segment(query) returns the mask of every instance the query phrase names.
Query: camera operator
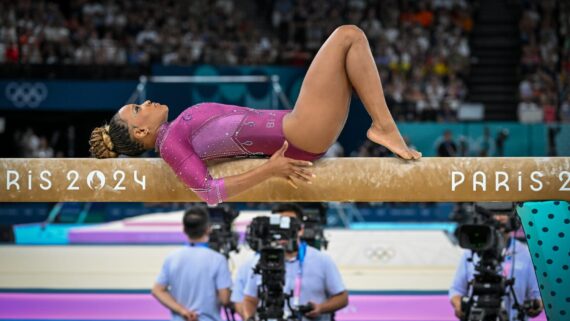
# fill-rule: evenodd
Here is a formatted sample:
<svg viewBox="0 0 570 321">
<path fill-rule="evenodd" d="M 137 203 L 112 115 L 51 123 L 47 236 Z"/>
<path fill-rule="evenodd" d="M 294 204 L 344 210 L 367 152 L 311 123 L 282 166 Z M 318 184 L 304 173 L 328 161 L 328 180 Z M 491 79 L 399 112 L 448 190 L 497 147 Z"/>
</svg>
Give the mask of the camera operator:
<svg viewBox="0 0 570 321">
<path fill-rule="evenodd" d="M 304 319 L 317 320 L 331 320 L 332 313 L 345 307 L 348 303 L 348 295 L 337 267 L 330 257 L 314 248 L 300 241 L 303 231 L 302 227 L 297 236 L 298 251 L 292 252 L 285 252 L 285 281 L 284 292 L 293 294 L 293 303 L 296 307 L 304 306 L 303 312 Z M 249 266 L 243 293 L 244 298 L 242 308 L 243 316 L 247 319 L 252 318 L 255 314 L 258 303 L 258 285 L 261 279 L 259 275 L 254 274 Z M 286 217 L 290 217 L 301 221 L 303 214 L 302 210 L 298 205 L 289 203 L 277 204 L 271 212 Z M 253 267 L 258 259 L 248 262 Z M 236 286 L 240 284 L 241 280 L 236 280 Z M 234 291 L 238 292 L 240 290 L 235 286 Z"/>
<path fill-rule="evenodd" d="M 510 235 L 518 226 L 512 204 L 486 205 L 494 220 L 498 222 L 499 230 L 505 241 L 502 250 L 504 260 L 500 269 L 503 276 L 507 279 L 514 279 L 513 291 L 517 302 L 524 306 L 523 312 L 527 315 L 522 317 L 514 306 L 515 299 L 510 291 L 503 297 L 503 301 L 509 321 L 522 320 L 528 320 L 526 316 L 535 317 L 539 315 L 543 308 L 536 277 L 531 258 L 527 246 Z M 466 317 L 462 305 L 463 298 L 472 295 L 471 285 L 477 272 L 475 267 L 481 259 L 476 253 L 466 250 L 463 254 L 459 263 L 449 295 L 456 317 L 462 320 Z M 500 211 L 495 208 L 510 207 L 510 211 Z M 485 202 L 480 205 L 485 206 Z"/>
<path fill-rule="evenodd" d="M 172 312 L 172 320 L 182 320 L 189 321 L 206 320 L 221 321 L 220 311 L 221 305 L 225 306 L 229 304 L 231 281 L 231 276 L 226 258 L 208 247 L 209 217 L 207 210 L 202 207 L 192 207 L 185 212 L 183 219 L 184 232 L 189 237 L 189 244 L 183 248 L 176 251 L 167 256 L 152 291 L 154 297 Z"/>
</svg>

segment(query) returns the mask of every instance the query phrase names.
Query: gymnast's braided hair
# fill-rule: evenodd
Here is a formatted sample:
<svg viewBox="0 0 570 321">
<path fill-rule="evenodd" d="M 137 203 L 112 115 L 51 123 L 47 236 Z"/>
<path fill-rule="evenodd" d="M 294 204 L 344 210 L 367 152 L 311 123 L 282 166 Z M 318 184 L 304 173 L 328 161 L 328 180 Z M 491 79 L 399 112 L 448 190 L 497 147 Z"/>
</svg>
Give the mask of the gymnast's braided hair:
<svg viewBox="0 0 570 321">
<path fill-rule="evenodd" d="M 117 114 L 111 119 L 110 123 L 100 127 L 95 128 L 92 132 L 89 142 L 90 146 L 90 152 L 92 156 L 100 159 L 105 158 L 116 158 L 120 154 L 131 156 L 138 156 L 144 152 L 145 150 L 142 144 L 132 139 L 129 133 L 127 124 Z"/>
</svg>

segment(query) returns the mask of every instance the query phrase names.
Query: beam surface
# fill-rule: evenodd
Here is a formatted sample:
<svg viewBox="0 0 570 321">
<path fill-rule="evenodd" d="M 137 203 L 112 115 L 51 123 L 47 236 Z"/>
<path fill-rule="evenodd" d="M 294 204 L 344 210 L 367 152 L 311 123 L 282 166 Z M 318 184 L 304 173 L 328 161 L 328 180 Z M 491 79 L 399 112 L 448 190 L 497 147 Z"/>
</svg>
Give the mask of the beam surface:
<svg viewBox="0 0 570 321">
<path fill-rule="evenodd" d="M 314 172 L 317 176 L 311 185 L 300 183 L 298 189 L 292 188 L 284 179 L 272 178 L 230 199 L 229 201 L 266 202 L 293 201 L 432 202 L 489 201 L 570 200 L 570 157 L 540 158 L 528 157 L 506 158 L 490 158 L 424 158 L 419 161 L 405 161 L 394 158 L 329 158 L 315 162 Z M 61 159 L 0 159 L 0 202 L 53 202 L 66 201 L 89 202 L 176 202 L 199 201 L 198 197 L 179 180 L 164 161 L 158 158 L 125 158 L 101 160 L 89 158 L 65 158 Z M 241 159 L 209 164 L 212 176 L 217 177 L 239 174 L 262 164 L 265 159 Z"/>
</svg>

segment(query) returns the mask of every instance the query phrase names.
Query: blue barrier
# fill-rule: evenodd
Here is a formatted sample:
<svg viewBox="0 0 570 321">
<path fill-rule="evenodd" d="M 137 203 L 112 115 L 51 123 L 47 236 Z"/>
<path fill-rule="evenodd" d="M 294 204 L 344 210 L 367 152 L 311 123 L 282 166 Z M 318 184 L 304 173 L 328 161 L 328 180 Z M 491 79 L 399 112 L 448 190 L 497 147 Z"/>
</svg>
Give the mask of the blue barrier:
<svg viewBox="0 0 570 321">
<path fill-rule="evenodd" d="M 0 203 L 0 225 L 8 225 L 32 223 L 37 222 L 41 222 L 46 220 L 53 205 L 53 203 Z"/>
<path fill-rule="evenodd" d="M 4 80 L 0 82 L 0 110 L 27 110 L 31 111 L 38 110 L 68 111 L 89 110 L 114 110 L 124 104 L 136 87 L 138 81 L 61 81 L 29 80 L 24 81 L 20 80 Z"/>
</svg>

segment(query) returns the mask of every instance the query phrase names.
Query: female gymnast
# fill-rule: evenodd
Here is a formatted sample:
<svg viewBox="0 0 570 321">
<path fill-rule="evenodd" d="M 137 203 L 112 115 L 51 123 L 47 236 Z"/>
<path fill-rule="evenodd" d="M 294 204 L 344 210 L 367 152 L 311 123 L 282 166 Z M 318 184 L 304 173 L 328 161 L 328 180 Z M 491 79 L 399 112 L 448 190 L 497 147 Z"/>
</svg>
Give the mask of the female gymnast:
<svg viewBox="0 0 570 321">
<path fill-rule="evenodd" d="M 89 143 L 91 154 L 98 158 L 111 158 L 120 155 L 137 156 L 147 150 L 154 148 L 184 183 L 208 204 L 217 204 L 258 184 L 271 177 L 283 177 L 295 188 L 297 181 L 310 183 L 314 175 L 310 169 L 311 161 L 320 158 L 336 140 L 344 127 L 348 115 L 352 89 L 356 91 L 372 120 L 366 136 L 371 140 L 386 147 L 402 159 L 415 160 L 421 158 L 421 153 L 407 147 L 387 107 L 380 78 L 365 34 L 357 26 L 345 25 L 336 29 L 321 47 L 311 64 L 304 79 L 298 99 L 293 110 L 258 110 L 236 106 L 213 103 L 201 103 L 186 109 L 174 120 L 168 123 L 168 106 L 146 101 L 141 105 L 131 104 L 123 106 L 114 116 L 108 125 L 93 129 Z M 233 157 L 246 157 L 254 155 L 273 156 L 262 165 L 242 174 L 214 179 L 209 173 L 204 160 Z"/>
</svg>

